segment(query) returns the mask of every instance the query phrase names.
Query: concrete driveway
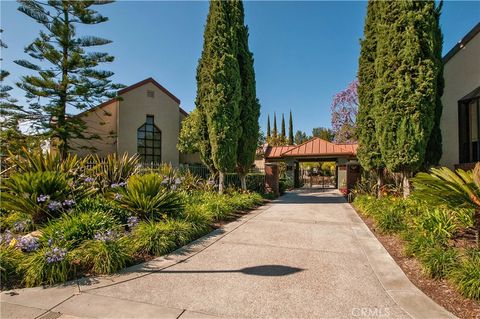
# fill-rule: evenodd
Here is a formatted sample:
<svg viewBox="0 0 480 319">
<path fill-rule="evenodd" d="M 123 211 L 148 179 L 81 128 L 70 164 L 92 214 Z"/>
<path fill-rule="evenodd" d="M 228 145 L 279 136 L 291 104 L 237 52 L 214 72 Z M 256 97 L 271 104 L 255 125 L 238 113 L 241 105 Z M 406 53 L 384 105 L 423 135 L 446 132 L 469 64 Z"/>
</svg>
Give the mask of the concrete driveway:
<svg viewBox="0 0 480 319">
<path fill-rule="evenodd" d="M 82 279 L 63 286 L 45 289 L 37 288 L 16 290 L 14 294 L 1 293 L 2 318 L 73 318 L 77 317 L 102 318 L 340 318 L 455 318 L 451 314 L 431 300 L 412 284 L 350 206 L 337 191 L 325 191 L 312 189 L 291 192 L 270 204 L 262 207 L 170 255 L 128 269 L 116 276 Z"/>
</svg>

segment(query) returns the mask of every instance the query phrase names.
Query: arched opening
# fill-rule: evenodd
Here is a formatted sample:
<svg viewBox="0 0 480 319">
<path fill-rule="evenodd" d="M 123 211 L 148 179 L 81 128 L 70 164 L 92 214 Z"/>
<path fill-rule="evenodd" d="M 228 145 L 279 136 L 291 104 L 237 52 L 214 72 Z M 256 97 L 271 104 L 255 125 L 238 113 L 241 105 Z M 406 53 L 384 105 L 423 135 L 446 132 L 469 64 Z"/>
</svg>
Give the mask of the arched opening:
<svg viewBox="0 0 480 319">
<path fill-rule="evenodd" d="M 147 115 L 145 124 L 139 127 L 137 131 L 137 152 L 140 156 L 143 163 L 161 163 L 161 143 L 162 137 L 161 130 L 155 126 L 154 121 L 154 115 Z"/>
</svg>

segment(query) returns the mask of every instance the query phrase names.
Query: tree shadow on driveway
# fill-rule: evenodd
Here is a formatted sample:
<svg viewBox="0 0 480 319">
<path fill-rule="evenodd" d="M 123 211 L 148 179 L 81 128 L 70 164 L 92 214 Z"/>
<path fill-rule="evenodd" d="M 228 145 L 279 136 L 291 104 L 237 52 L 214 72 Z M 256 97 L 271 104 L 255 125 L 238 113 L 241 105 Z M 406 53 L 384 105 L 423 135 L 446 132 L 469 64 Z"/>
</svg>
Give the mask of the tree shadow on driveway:
<svg viewBox="0 0 480 319">
<path fill-rule="evenodd" d="M 187 274 L 196 273 L 200 274 L 207 273 L 242 273 L 247 275 L 264 276 L 269 276 L 273 277 L 278 276 L 285 276 L 300 272 L 306 269 L 293 267 L 282 265 L 262 265 L 256 266 L 243 268 L 238 270 L 166 270 L 158 271 L 159 274 L 167 273 L 178 274 Z"/>
</svg>

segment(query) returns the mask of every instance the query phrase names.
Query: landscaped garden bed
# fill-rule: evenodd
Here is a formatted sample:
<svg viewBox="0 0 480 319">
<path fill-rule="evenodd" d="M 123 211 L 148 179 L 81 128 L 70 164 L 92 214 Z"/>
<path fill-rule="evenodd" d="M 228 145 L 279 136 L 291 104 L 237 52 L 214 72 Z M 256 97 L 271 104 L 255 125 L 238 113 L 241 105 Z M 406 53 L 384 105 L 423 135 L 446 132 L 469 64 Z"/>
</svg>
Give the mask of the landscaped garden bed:
<svg viewBox="0 0 480 319">
<path fill-rule="evenodd" d="M 89 159 L 66 158 L 62 161 L 55 156 L 26 153 L 23 157 L 10 158 L 16 172 L 3 181 L 2 190 L 0 260 L 2 288 L 45 285 L 50 285 L 87 275 L 111 274 L 123 268 L 170 252 L 208 233 L 224 221 L 234 218 L 239 212 L 251 209 L 263 203 L 263 197 L 257 193 L 239 191 L 232 187 L 223 194 L 216 193 L 214 182 L 203 180 L 187 171 L 180 172 L 167 165 L 140 173 L 137 158 L 109 156 L 106 161 L 95 158 L 95 165 L 85 165 Z"/>
<path fill-rule="evenodd" d="M 353 204 L 362 218 L 379 240 L 389 252 L 413 283 L 434 300 L 451 312 L 462 318 L 476 318 L 480 311 L 480 250 L 476 243 L 473 229 L 474 223 L 474 211 L 470 209 L 459 209 L 454 211 L 443 206 L 432 206 L 414 196 L 406 199 L 390 195 L 379 198 L 366 194 L 356 196 Z"/>
</svg>

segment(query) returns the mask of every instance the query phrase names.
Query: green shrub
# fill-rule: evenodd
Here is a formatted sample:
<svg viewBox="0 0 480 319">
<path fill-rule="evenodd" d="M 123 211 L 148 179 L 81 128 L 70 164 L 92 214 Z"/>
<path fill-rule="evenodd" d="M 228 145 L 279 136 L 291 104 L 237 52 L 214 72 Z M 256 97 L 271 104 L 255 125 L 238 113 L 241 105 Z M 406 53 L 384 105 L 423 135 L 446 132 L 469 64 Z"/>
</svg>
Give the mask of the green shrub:
<svg viewBox="0 0 480 319">
<path fill-rule="evenodd" d="M 65 248 L 51 246 L 53 247 L 45 247 L 29 254 L 27 256 L 20 266 L 20 269 L 25 273 L 23 280 L 25 285 L 28 287 L 38 286 L 43 284 L 50 285 L 67 281 L 74 274 L 75 270 L 70 261 L 70 253 Z"/>
<path fill-rule="evenodd" d="M 5 180 L 2 186 L 2 205 L 6 210 L 26 212 L 30 215 L 34 223 L 42 223 L 49 219 L 58 217 L 71 208 L 71 206 L 92 191 L 82 186 L 75 186 L 72 179 L 68 178 L 65 174 L 60 172 L 41 171 L 39 172 L 29 172 L 22 174 L 15 174 Z"/>
<path fill-rule="evenodd" d="M 452 271 L 457 264 L 458 254 L 456 250 L 452 249 L 446 249 L 439 246 L 427 249 L 420 254 L 420 260 L 427 275 L 432 278 L 443 278 Z"/>
<path fill-rule="evenodd" d="M 110 274 L 126 267 L 131 258 L 130 252 L 130 248 L 127 241 L 123 238 L 118 239 L 116 238 L 108 238 L 104 239 L 87 240 L 73 252 L 74 259 L 78 259 L 78 263 L 85 269 L 96 274 Z"/>
<path fill-rule="evenodd" d="M 77 213 L 89 213 L 96 212 L 105 213 L 112 216 L 124 225 L 127 221 L 127 218 L 132 214 L 130 212 L 120 206 L 117 202 L 110 199 L 107 199 L 101 196 L 98 196 L 94 198 L 86 198 L 81 201 L 77 205 L 74 210 Z"/>
<path fill-rule="evenodd" d="M 169 252 L 175 248 L 175 236 L 173 235 L 171 226 L 163 222 L 147 221 L 141 222 L 133 229 L 131 237 L 131 244 L 134 251 L 143 254 L 151 254 L 157 256 L 159 256 Z"/>
<path fill-rule="evenodd" d="M 179 217 L 179 218 L 191 224 L 192 230 L 192 234 L 196 236 L 200 236 L 205 234 L 211 229 L 211 225 L 213 221 L 213 217 L 211 213 L 207 210 L 203 206 L 195 204 L 188 204 L 185 209 L 183 213 Z"/>
<path fill-rule="evenodd" d="M 119 228 L 118 221 L 113 216 L 108 213 L 97 211 L 85 211 L 87 212 L 66 214 L 61 217 L 61 218 L 51 222 L 42 230 L 41 240 L 46 247 L 50 243 L 70 248 L 78 246 L 83 241 L 93 239 L 96 233 L 100 231 L 115 230 Z"/>
<path fill-rule="evenodd" d="M 145 175 L 135 175 L 130 178 L 125 188 L 119 189 L 119 196 L 115 194 L 123 207 L 142 219 L 147 220 L 152 220 L 156 221 L 164 219 L 169 215 L 174 215 L 182 211 L 183 207 L 183 203 L 181 195 L 177 192 L 171 191 L 162 184 L 163 180 L 159 175 L 153 174 L 147 174 Z"/>
<path fill-rule="evenodd" d="M 385 209 L 383 213 L 376 212 L 376 224 L 381 231 L 387 233 L 397 232 L 405 229 L 405 216 L 404 211 L 400 209 L 401 208 L 397 206 L 393 206 Z"/>
<path fill-rule="evenodd" d="M 418 227 L 406 231 L 403 235 L 405 242 L 406 240 L 405 247 L 405 252 L 407 256 L 419 256 L 424 251 L 434 247 L 438 244 L 433 236 L 427 236 L 424 232 L 418 229 Z"/>
<path fill-rule="evenodd" d="M 280 195 L 282 195 L 286 192 L 287 188 L 287 183 L 286 179 L 280 179 L 279 182 L 279 191 Z"/>
<path fill-rule="evenodd" d="M 14 247 L 9 245 L 0 245 L 0 270 L 1 278 L 0 283 L 2 288 L 7 288 L 12 286 L 16 282 L 21 279 L 23 274 L 19 268 L 19 266 L 24 256 L 22 252 Z"/>
<path fill-rule="evenodd" d="M 452 272 L 452 278 L 459 290 L 465 297 L 477 300 L 480 300 L 480 254 L 478 250 L 470 252 L 457 268 Z"/>
<path fill-rule="evenodd" d="M 455 223 L 455 219 L 446 211 L 442 209 L 434 208 L 436 209 L 429 209 L 424 212 L 424 214 L 414 219 L 414 222 L 419 231 L 425 234 L 425 236 L 429 236 L 433 238 L 438 244 L 442 245 L 446 245 L 447 241 L 453 236 L 457 228 Z"/>
</svg>

